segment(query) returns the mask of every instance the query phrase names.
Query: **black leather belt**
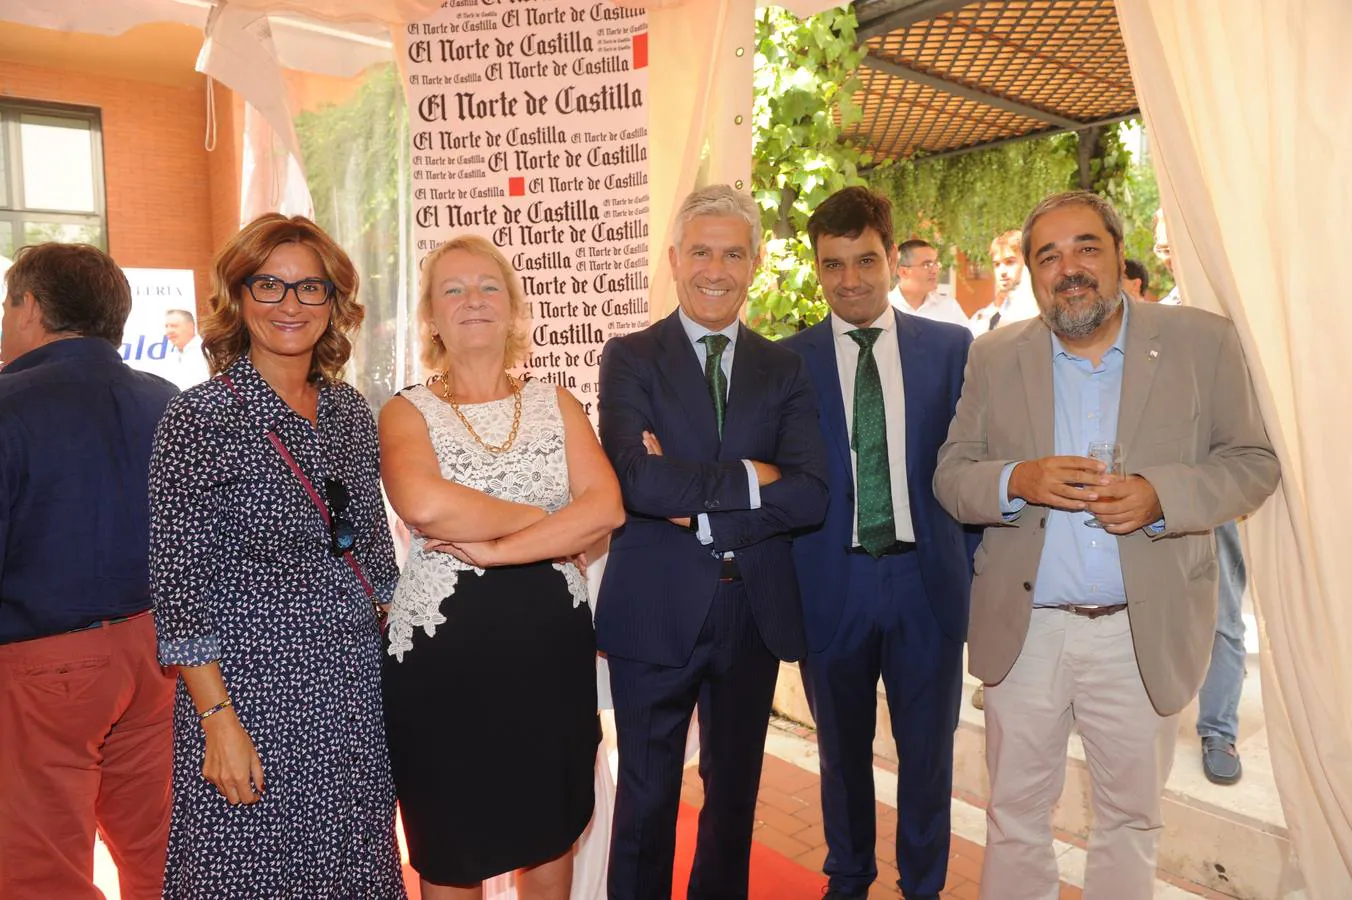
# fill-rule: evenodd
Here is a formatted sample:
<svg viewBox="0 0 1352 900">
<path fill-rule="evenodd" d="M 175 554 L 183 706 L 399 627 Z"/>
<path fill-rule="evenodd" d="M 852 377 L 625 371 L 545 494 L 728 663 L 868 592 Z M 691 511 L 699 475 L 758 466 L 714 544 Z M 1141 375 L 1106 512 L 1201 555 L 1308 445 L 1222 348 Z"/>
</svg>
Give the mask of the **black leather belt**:
<svg viewBox="0 0 1352 900">
<path fill-rule="evenodd" d="M 1075 615 L 1091 619 L 1112 615 L 1127 608 L 1127 604 L 1120 604 L 1100 606 L 1091 606 L 1070 604 L 1050 607 L 1050 608 L 1065 611 Z"/>
<path fill-rule="evenodd" d="M 915 552 L 917 544 L 913 542 L 901 541 L 897 541 L 883 549 L 879 556 L 900 555 Z M 868 550 L 861 546 L 851 546 L 847 552 L 851 554 L 868 554 Z"/>
<path fill-rule="evenodd" d="M 735 557 L 724 557 L 721 561 L 721 566 L 719 580 L 720 583 L 727 583 L 740 582 L 742 578 L 739 565 Z"/>
</svg>

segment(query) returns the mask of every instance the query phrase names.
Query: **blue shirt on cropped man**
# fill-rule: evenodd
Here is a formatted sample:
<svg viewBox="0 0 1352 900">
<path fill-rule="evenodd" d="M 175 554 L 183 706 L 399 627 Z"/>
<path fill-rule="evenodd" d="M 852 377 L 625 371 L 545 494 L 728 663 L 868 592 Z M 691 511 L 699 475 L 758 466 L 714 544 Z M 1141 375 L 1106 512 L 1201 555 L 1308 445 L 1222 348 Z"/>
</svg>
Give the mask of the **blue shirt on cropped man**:
<svg viewBox="0 0 1352 900">
<path fill-rule="evenodd" d="M 1091 514 L 1049 508 L 1046 512 L 1046 536 L 1033 595 L 1034 607 L 1078 605 L 1111 606 L 1127 603 L 1116 536 L 1102 529 L 1085 525 Z M 1085 457 L 1090 441 L 1115 442 L 1125 357 L 1125 344 L 1130 304 L 1124 303 L 1122 322 L 1116 340 L 1097 365 L 1068 351 L 1054 332 L 1050 336 L 1054 398 L 1054 454 Z M 1002 507 L 1007 516 L 1016 515 L 1027 504 L 1023 499 L 1008 497 L 1008 482 L 1015 464 L 1006 465 L 999 484 Z M 1146 528 L 1150 531 L 1162 530 L 1162 521 Z"/>
<path fill-rule="evenodd" d="M 103 338 L 61 339 L 30 350 L 0 370 L 0 644 L 52 636 L 151 608 L 148 573 L 148 472 L 152 442 L 159 419 L 177 389 L 167 380 L 126 367 L 115 347 Z"/>
</svg>

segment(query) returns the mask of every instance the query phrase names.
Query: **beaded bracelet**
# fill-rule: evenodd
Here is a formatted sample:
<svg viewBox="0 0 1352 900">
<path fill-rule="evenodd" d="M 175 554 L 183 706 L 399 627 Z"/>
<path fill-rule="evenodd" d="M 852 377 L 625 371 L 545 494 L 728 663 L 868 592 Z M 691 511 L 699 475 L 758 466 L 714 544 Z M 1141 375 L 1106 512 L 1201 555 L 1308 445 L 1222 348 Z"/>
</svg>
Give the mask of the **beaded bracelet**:
<svg viewBox="0 0 1352 900">
<path fill-rule="evenodd" d="M 227 708 L 231 708 L 233 705 L 231 698 L 227 698 L 198 714 L 199 721 L 202 721 L 211 716 Z"/>
</svg>

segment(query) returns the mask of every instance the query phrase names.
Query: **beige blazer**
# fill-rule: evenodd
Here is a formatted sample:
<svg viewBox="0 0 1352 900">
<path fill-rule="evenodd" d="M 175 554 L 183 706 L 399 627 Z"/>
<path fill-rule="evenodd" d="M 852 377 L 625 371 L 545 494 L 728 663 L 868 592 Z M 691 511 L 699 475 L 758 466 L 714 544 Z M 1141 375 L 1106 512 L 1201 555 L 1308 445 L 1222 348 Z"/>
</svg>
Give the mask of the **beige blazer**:
<svg viewBox="0 0 1352 900">
<path fill-rule="evenodd" d="M 1280 468 L 1265 431 L 1236 332 L 1229 320 L 1197 309 L 1132 302 L 1128 318 L 1118 432 L 1127 473 L 1144 476 L 1159 493 L 1167 531 L 1153 539 L 1142 530 L 1118 538 L 1132 634 L 1141 677 L 1158 713 L 1176 713 L 1194 697 L 1206 673 L 1216 623 L 1218 572 L 1212 528 L 1255 510 L 1276 487 Z M 968 640 L 970 671 L 986 683 L 1000 683 L 1019 656 L 1027 633 L 1045 533 L 1046 508 L 1027 505 L 1012 523 L 1002 519 L 998 481 L 1006 463 L 1054 455 L 1052 354 L 1049 330 L 1040 318 L 1002 328 L 974 343 L 969 356 L 963 390 L 933 481 L 937 499 L 959 522 L 989 526 L 976 553 Z"/>
</svg>

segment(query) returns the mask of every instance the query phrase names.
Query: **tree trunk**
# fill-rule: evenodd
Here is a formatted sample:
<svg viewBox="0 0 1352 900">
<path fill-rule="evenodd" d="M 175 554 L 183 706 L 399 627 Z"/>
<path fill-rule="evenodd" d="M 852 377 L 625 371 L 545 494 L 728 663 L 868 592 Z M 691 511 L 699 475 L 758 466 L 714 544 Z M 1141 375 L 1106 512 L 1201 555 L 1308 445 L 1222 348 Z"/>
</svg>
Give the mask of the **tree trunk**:
<svg viewBox="0 0 1352 900">
<path fill-rule="evenodd" d="M 781 197 L 776 224 L 773 231 L 776 238 L 793 238 L 797 233 L 792 224 L 791 216 L 797 197 L 797 192 L 792 186 L 785 186 L 781 192 Z"/>
<path fill-rule="evenodd" d="M 1101 140 L 1103 132 L 1102 125 L 1077 131 L 1078 145 L 1077 157 L 1078 169 L 1078 187 L 1083 190 L 1093 190 L 1094 180 L 1094 174 L 1092 170 L 1092 160 L 1101 157 L 1103 149 Z"/>
</svg>

